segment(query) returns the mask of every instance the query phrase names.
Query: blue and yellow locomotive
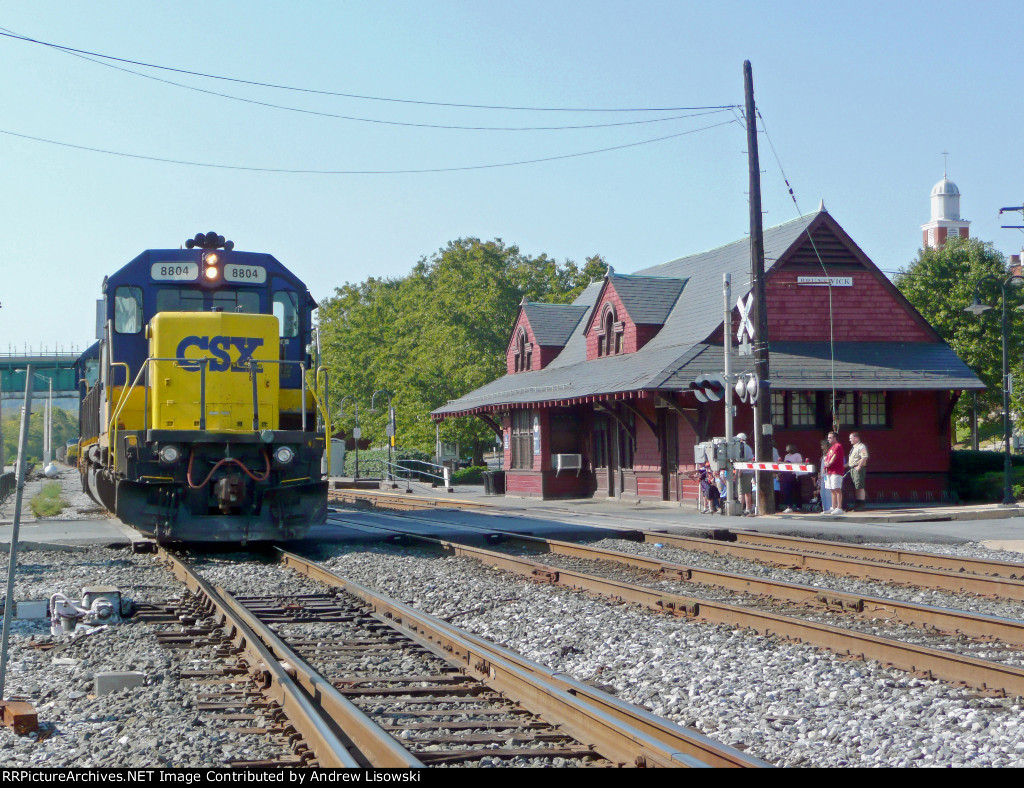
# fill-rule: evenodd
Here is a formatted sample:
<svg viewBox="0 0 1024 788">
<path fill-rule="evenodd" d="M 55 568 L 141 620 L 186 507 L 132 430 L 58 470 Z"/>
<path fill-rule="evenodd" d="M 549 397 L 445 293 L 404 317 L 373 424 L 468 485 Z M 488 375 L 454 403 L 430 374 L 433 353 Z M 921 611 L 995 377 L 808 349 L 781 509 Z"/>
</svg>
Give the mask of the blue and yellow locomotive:
<svg viewBox="0 0 1024 788">
<path fill-rule="evenodd" d="M 312 314 L 317 305 L 302 282 L 271 255 L 235 251 L 233 243 L 212 232 L 187 240 L 185 250 L 147 250 L 103 281 L 103 299 L 97 303 L 97 344 L 84 353 L 79 364 L 81 392 L 79 468 L 88 494 L 126 523 L 161 541 L 248 542 L 299 538 L 326 517 L 327 482 L 321 468 L 330 424 L 317 391 L 318 375 L 311 362 Z"/>
</svg>

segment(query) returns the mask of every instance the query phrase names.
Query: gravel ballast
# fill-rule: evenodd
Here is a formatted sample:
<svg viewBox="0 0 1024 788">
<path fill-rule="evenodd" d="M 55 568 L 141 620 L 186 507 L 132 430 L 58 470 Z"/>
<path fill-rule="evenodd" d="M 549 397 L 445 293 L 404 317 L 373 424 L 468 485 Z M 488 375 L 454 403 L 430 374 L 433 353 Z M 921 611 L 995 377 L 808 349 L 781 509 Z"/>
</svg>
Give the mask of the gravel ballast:
<svg viewBox="0 0 1024 788">
<path fill-rule="evenodd" d="M 411 550 L 339 548 L 327 563 L 341 574 L 453 622 L 578 679 L 610 685 L 616 694 L 677 722 L 694 727 L 723 742 L 745 746 L 751 754 L 782 766 L 883 766 L 932 765 L 1024 766 L 1024 733 L 1021 729 L 1021 708 L 1015 701 L 980 697 L 975 693 L 867 663 L 845 659 L 806 645 L 781 642 L 728 627 L 702 624 L 603 600 L 555 586 L 537 585 L 466 558 L 438 557 Z"/>
<path fill-rule="evenodd" d="M 6 697 L 27 700 L 35 706 L 40 722 L 40 733 L 19 737 L 9 729 L 0 727 L 0 765 L 7 767 L 217 767 L 234 760 L 249 760 L 289 754 L 264 737 L 220 732 L 223 724 L 196 710 L 199 693 L 210 689 L 178 678 L 179 671 L 211 667 L 202 651 L 182 649 L 169 650 L 159 645 L 155 633 L 160 627 L 130 620 L 85 634 L 71 633 L 51 637 L 48 620 L 16 620 L 13 625 L 7 677 Z M 154 556 L 100 548 L 70 552 L 19 551 L 15 599 L 43 599 L 59 591 L 79 602 L 83 585 L 118 585 L 125 599 L 159 603 L 179 595 L 183 587 Z M 95 673 L 108 671 L 140 671 L 146 674 L 145 686 L 92 698 Z M 6 588 L 7 556 L 2 555 L 2 582 Z M 55 648 L 45 651 L 32 646 L 53 640 Z"/>
</svg>

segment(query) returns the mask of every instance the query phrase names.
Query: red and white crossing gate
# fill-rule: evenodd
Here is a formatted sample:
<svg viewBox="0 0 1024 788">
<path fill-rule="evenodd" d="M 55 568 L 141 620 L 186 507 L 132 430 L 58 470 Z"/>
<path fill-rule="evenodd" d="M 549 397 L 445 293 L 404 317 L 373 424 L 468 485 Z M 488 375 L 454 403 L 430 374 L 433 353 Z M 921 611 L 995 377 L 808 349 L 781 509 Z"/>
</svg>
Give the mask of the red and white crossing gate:
<svg viewBox="0 0 1024 788">
<path fill-rule="evenodd" d="M 733 462 L 733 468 L 737 470 L 781 471 L 788 472 L 813 473 L 817 470 L 815 464 L 793 463 L 762 462 Z"/>
</svg>

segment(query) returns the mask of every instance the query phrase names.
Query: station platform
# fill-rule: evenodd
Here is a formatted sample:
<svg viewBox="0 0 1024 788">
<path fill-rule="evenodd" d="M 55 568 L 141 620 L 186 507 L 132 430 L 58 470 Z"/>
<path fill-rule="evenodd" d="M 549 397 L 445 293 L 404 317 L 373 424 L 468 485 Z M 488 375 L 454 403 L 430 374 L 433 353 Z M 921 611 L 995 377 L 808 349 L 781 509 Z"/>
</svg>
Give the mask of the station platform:
<svg viewBox="0 0 1024 788">
<path fill-rule="evenodd" d="M 592 535 L 596 532 L 644 529 L 677 533 L 698 533 L 721 529 L 748 530 L 844 541 L 917 542 L 953 543 L 999 541 L 1004 549 L 1024 549 L 1024 506 L 1003 506 L 998 504 L 871 507 L 864 511 L 836 515 L 801 513 L 745 517 L 700 514 L 693 502 L 627 502 L 612 500 L 586 499 L 545 500 L 484 494 L 482 486 L 456 486 L 451 493 L 414 484 L 410 493 L 401 488 L 382 493 L 406 499 L 429 498 L 471 504 L 472 510 L 438 509 L 429 511 L 429 520 L 436 522 L 436 535 L 444 537 L 442 523 L 484 525 L 498 530 L 529 531 L 539 536 L 577 532 Z M 316 533 L 324 539 L 346 538 L 338 526 L 322 526 Z M 345 511 L 344 518 L 351 520 L 359 513 Z M 360 538 L 357 532 L 350 538 Z"/>
<path fill-rule="evenodd" d="M 450 503 L 465 502 L 468 509 L 439 508 L 405 514 L 406 527 L 443 538 L 459 535 L 457 526 L 465 525 L 558 538 L 597 538 L 620 531 L 642 529 L 678 533 L 706 533 L 714 529 L 749 530 L 844 541 L 961 543 L 982 542 L 995 549 L 1024 550 L 1024 507 L 993 505 L 871 507 L 865 511 L 837 516 L 807 513 L 750 517 L 730 517 L 700 514 L 692 503 L 629 502 L 589 499 L 551 500 L 485 495 L 482 486 L 459 485 L 451 492 L 413 484 L 411 492 L 390 488 L 385 493 L 406 500 L 435 498 Z M 78 474 L 72 468 L 63 468 L 57 480 L 69 505 L 59 517 L 38 519 L 32 515 L 29 502 L 47 480 L 33 477 L 25 485 L 19 540 L 25 550 L 33 545 L 102 546 L 129 546 L 145 537 L 102 510 L 82 492 Z M 309 541 L 376 541 L 380 537 L 359 524 L 383 523 L 391 516 L 386 512 L 332 506 L 331 522 L 311 529 Z M 0 504 L 0 551 L 5 551 L 11 540 L 14 496 Z"/>
</svg>

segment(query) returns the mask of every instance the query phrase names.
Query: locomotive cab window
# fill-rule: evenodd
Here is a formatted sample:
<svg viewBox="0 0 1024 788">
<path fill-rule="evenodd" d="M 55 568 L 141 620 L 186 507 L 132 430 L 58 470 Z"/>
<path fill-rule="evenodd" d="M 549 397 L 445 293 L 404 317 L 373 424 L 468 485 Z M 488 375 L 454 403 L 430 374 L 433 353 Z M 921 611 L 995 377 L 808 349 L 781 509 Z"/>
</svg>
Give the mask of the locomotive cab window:
<svg viewBox="0 0 1024 788">
<path fill-rule="evenodd" d="M 193 312 L 203 311 L 203 293 L 197 290 L 162 288 L 157 291 L 157 311 Z"/>
<path fill-rule="evenodd" d="M 238 312 L 250 314 L 258 314 L 260 310 L 259 295 L 256 291 L 244 290 L 242 291 L 217 291 L 212 294 L 212 304 L 215 309 L 219 308 L 225 312 Z"/>
<path fill-rule="evenodd" d="M 279 319 L 279 336 L 285 338 L 294 337 L 298 335 L 299 328 L 298 313 L 299 315 L 297 294 L 289 291 L 276 291 L 273 296 L 273 314 Z"/>
<path fill-rule="evenodd" d="M 124 334 L 134 334 L 140 332 L 143 326 L 143 302 L 142 289 L 138 287 L 123 286 L 116 288 L 114 300 L 114 328 L 117 333 Z"/>
</svg>

